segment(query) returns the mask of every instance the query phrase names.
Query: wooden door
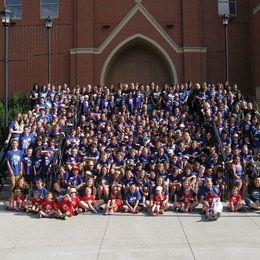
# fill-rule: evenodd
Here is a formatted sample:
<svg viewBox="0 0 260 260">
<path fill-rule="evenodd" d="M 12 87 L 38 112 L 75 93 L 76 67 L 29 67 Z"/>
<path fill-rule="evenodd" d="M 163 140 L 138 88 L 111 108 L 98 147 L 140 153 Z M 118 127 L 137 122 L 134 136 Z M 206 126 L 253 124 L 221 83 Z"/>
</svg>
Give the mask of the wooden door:
<svg viewBox="0 0 260 260">
<path fill-rule="evenodd" d="M 143 45 L 136 45 L 132 46 L 121 53 L 116 57 L 109 69 L 105 82 L 107 84 L 122 82 L 127 83 L 133 82 L 137 82 L 147 84 L 153 81 L 161 85 L 164 83 L 172 83 L 169 68 L 164 60 L 160 57 L 158 53 L 150 48 Z"/>
</svg>

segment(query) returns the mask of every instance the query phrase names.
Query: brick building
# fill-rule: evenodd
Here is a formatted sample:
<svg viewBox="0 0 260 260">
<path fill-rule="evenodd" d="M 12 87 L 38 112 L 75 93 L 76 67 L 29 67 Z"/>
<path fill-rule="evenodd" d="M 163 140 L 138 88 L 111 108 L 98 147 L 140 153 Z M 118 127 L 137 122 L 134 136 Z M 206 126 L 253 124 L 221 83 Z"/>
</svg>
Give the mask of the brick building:
<svg viewBox="0 0 260 260">
<path fill-rule="evenodd" d="M 55 84 L 64 83 L 84 85 L 88 83 L 93 84 L 105 84 L 121 81 L 125 82 L 136 81 L 147 83 L 153 80 L 160 83 L 167 82 L 175 83 L 190 80 L 197 82 L 205 81 L 214 83 L 225 80 L 225 60 L 224 29 L 222 22 L 221 14 L 228 13 L 232 15 L 228 28 L 229 36 L 229 62 L 230 70 L 229 77 L 231 82 L 237 82 L 245 94 L 255 96 L 260 88 L 260 36 L 258 32 L 260 25 L 260 0 L 87 0 L 0 0 L 1 8 L 6 4 L 13 12 L 14 16 L 9 29 L 9 80 L 10 92 L 21 91 L 28 91 L 34 83 L 43 84 L 47 82 L 47 64 L 48 36 L 44 19 L 48 15 L 52 15 L 55 24 L 51 30 L 51 65 L 52 69 L 51 80 Z M 4 31 L 1 27 L 0 52 L 4 56 L 3 41 Z M 0 66 L 0 75 L 3 75 L 3 66 Z M 0 93 L 3 95 L 3 86 Z"/>
</svg>

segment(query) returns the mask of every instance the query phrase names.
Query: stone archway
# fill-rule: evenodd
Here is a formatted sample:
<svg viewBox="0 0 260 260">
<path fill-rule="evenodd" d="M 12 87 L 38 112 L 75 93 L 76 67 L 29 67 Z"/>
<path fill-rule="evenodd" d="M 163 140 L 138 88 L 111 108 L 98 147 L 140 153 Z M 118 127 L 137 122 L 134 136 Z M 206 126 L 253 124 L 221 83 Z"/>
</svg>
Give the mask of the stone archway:
<svg viewBox="0 0 260 260">
<path fill-rule="evenodd" d="M 177 74 L 173 63 L 169 56 L 161 46 L 154 41 L 147 37 L 139 34 L 130 37 L 118 45 L 110 54 L 106 60 L 102 69 L 100 82 L 102 85 L 120 82 L 126 82 L 126 83 L 138 81 L 140 83 L 146 84 L 152 81 L 160 84 L 167 83 L 177 83 Z"/>
</svg>

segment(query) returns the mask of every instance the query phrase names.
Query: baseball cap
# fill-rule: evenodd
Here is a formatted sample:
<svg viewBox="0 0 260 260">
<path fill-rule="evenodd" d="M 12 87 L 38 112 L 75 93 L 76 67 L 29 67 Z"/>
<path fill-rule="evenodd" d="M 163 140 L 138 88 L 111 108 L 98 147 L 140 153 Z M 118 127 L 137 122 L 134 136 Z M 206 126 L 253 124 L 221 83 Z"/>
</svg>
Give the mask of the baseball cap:
<svg viewBox="0 0 260 260">
<path fill-rule="evenodd" d="M 69 191 L 69 193 L 77 193 L 77 190 L 75 188 L 71 188 Z"/>
</svg>

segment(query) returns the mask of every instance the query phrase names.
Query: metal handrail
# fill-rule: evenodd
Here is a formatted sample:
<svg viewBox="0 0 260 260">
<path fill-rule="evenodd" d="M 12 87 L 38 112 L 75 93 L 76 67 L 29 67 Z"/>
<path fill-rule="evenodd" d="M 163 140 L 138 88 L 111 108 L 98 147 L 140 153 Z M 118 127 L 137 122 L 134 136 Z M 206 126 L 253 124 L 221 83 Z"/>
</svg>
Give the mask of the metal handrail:
<svg viewBox="0 0 260 260">
<path fill-rule="evenodd" d="M 215 122 L 213 122 L 213 130 L 218 143 L 218 146 L 220 150 L 223 162 L 222 165 L 224 171 L 225 177 L 225 184 L 226 182 L 225 188 L 225 192 L 224 197 L 227 201 L 228 200 L 229 190 L 228 191 L 230 180 L 229 171 L 227 166 L 228 162 L 227 157 L 225 152 L 223 143 L 221 139 L 220 134 Z"/>
<path fill-rule="evenodd" d="M 65 136 L 67 136 L 71 131 L 74 127 L 78 126 L 80 116 L 82 112 L 81 113 L 82 108 L 82 104 L 79 96 L 77 99 L 74 109 L 74 115 L 73 119 L 72 126 L 66 126 L 65 129 L 65 134 L 62 140 L 62 142 L 59 156 L 60 155 L 58 163 L 58 167 L 60 168 L 61 164 L 64 159 L 65 150 L 66 146 L 66 140 Z"/>
</svg>

